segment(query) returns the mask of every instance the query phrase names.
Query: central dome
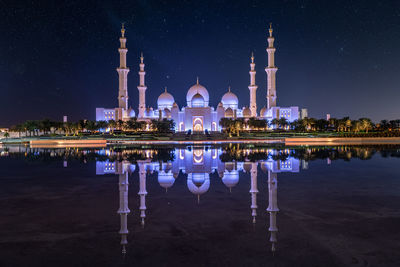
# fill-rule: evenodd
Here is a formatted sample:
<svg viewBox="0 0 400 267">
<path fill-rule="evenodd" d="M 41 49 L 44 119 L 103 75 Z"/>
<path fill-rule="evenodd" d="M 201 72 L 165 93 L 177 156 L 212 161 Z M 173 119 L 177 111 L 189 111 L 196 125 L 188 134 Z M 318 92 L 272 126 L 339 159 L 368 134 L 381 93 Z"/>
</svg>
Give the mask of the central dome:
<svg viewBox="0 0 400 267">
<path fill-rule="evenodd" d="M 203 107 L 205 106 L 205 102 L 204 98 L 201 94 L 197 93 L 196 93 L 191 100 L 191 103 L 192 107 Z"/>
<path fill-rule="evenodd" d="M 237 109 L 238 107 L 238 98 L 235 94 L 231 92 L 230 87 L 229 88 L 228 92 L 224 94 L 221 100 L 222 103 L 224 108 L 228 108 Z"/>
<path fill-rule="evenodd" d="M 186 100 L 187 98 L 187 103 L 188 107 L 192 107 L 192 105 L 193 97 L 197 94 L 201 95 L 203 97 L 204 101 L 204 105 L 205 107 L 208 106 L 209 102 L 209 94 L 206 88 L 203 86 L 199 84 L 199 80 L 197 78 L 197 83 L 190 88 L 187 93 Z"/>
</svg>

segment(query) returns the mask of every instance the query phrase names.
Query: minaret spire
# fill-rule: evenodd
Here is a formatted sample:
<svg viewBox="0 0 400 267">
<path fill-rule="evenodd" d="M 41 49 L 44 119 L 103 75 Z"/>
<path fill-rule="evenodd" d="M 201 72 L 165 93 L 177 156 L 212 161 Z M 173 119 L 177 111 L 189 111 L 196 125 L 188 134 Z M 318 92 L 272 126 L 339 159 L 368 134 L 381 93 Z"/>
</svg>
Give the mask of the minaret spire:
<svg viewBox="0 0 400 267">
<path fill-rule="evenodd" d="M 265 69 L 265 70 L 267 74 L 267 109 L 269 109 L 273 107 L 276 107 L 276 98 L 277 100 L 276 91 L 276 73 L 278 69 L 275 65 L 274 58 L 274 54 L 276 50 L 274 46 L 274 38 L 272 35 L 273 31 L 272 27 L 272 23 L 270 23 L 268 42 L 268 46 L 266 50 L 268 54 L 268 65 Z"/>
<path fill-rule="evenodd" d="M 126 61 L 126 55 L 128 51 L 126 47 L 126 43 L 125 32 L 124 24 L 122 24 L 120 42 L 120 48 L 118 49 L 120 56 L 120 65 L 118 69 L 117 67 L 117 71 L 119 76 L 119 92 L 118 96 L 119 108 L 125 110 L 125 112 L 128 108 L 128 98 L 127 81 L 127 77 L 129 70 L 129 68 L 127 68 Z M 120 113 L 116 119 L 122 119 L 122 116 L 123 112 Z"/>
<path fill-rule="evenodd" d="M 251 117 L 256 117 L 257 115 L 257 110 L 256 95 L 256 91 L 258 87 L 255 83 L 255 78 L 256 74 L 255 67 L 254 58 L 254 54 L 252 51 L 250 67 L 250 73 L 249 71 L 250 77 L 250 84 L 248 87 L 250 91 L 250 105 L 249 105 L 251 113 Z"/>
<path fill-rule="evenodd" d="M 145 84 L 145 76 L 146 72 L 144 70 L 144 66 L 145 68 L 143 53 L 141 53 L 140 60 L 139 68 L 140 68 L 139 72 L 138 72 L 140 80 L 138 88 L 139 92 L 139 111 L 138 118 L 143 118 L 146 108 L 145 94 L 147 89 L 147 87 Z"/>
</svg>

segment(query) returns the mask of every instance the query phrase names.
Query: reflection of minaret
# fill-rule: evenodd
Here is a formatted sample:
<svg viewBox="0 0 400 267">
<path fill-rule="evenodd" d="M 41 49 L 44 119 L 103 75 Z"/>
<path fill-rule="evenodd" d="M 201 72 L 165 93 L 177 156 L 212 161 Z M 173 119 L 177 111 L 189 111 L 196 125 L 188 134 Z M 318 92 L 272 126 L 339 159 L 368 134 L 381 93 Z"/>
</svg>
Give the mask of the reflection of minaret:
<svg viewBox="0 0 400 267">
<path fill-rule="evenodd" d="M 268 67 L 264 68 L 267 74 L 267 109 L 269 109 L 273 107 L 276 107 L 276 73 L 278 69 L 275 65 L 274 60 L 274 54 L 276 49 L 274 47 L 274 38 L 272 35 L 273 30 L 272 28 L 272 24 L 270 24 L 268 42 L 268 48 L 266 49 L 268 54 Z"/>
<path fill-rule="evenodd" d="M 140 211 L 141 223 L 144 227 L 146 214 L 145 215 L 146 208 L 145 199 L 147 194 L 146 187 L 146 172 L 145 168 L 144 163 L 138 163 L 139 165 L 139 180 L 140 178 L 139 185 L 139 193 L 138 193 L 140 197 L 140 208 L 139 206 Z"/>
<path fill-rule="evenodd" d="M 252 163 L 251 172 L 251 186 L 250 190 L 251 196 L 251 207 L 252 211 L 253 223 L 257 222 L 256 221 L 257 211 L 258 206 L 257 205 L 257 195 L 258 191 L 257 184 L 257 167 L 258 163 L 256 162 L 254 163 Z"/>
<path fill-rule="evenodd" d="M 121 227 L 119 233 L 121 236 L 122 253 L 126 253 L 126 249 L 125 247 L 128 242 L 127 241 L 127 236 L 129 232 L 127 228 L 127 216 L 130 212 L 129 208 L 128 207 L 128 172 L 123 173 L 119 174 L 119 184 L 120 202 L 120 206 L 118 212 L 120 214 L 121 222 L 120 220 Z"/>
<path fill-rule="evenodd" d="M 145 65 L 143 61 L 144 59 L 143 55 L 142 53 L 140 59 L 141 61 L 139 65 L 140 67 L 139 75 L 140 79 L 139 82 L 139 86 L 137 87 L 139 91 L 139 118 L 143 118 L 146 107 L 145 100 L 145 93 L 147 89 L 146 85 L 145 84 L 145 76 L 146 72 L 144 70 Z"/>
<path fill-rule="evenodd" d="M 129 68 L 127 68 L 126 61 L 126 55 L 128 51 L 126 47 L 126 39 L 124 35 L 125 33 L 124 25 L 122 24 L 121 34 L 120 41 L 120 47 L 118 50 L 120 54 L 120 65 L 118 69 L 117 67 L 117 71 L 119 75 L 119 94 L 118 98 L 119 104 L 119 108 L 121 108 L 127 110 L 128 108 L 128 98 L 127 81 L 127 77 L 129 70 Z"/>
<path fill-rule="evenodd" d="M 275 245 L 277 241 L 277 233 L 278 229 L 276 223 L 276 217 L 277 213 L 279 210 L 277 203 L 277 174 L 270 171 L 268 171 L 268 177 L 269 199 L 269 204 L 267 210 L 270 214 L 270 225 L 269 230 L 271 234 L 270 239 L 271 244 L 272 242 L 272 246 L 271 250 L 275 252 Z"/>
</svg>

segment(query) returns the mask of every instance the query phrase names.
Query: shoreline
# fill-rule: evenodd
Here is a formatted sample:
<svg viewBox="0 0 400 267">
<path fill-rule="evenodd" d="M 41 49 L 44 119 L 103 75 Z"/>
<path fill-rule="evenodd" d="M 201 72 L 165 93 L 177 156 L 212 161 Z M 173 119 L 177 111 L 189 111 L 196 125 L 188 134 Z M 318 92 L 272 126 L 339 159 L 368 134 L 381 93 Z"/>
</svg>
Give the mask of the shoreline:
<svg viewBox="0 0 400 267">
<path fill-rule="evenodd" d="M 108 145 L 116 145 L 153 144 L 221 144 L 232 143 L 236 144 L 240 143 L 247 144 L 258 144 L 262 143 L 267 144 L 282 144 L 288 146 L 312 146 L 357 145 L 380 145 L 385 144 L 400 145 L 400 137 L 284 137 L 280 138 L 250 139 L 233 139 L 197 140 L 138 140 L 126 138 L 86 138 L 82 139 L 60 138 L 50 138 L 42 139 L 22 138 L 19 140 L 8 140 L 8 142 L 2 142 L 5 140 L 0 140 L 0 145 L 28 145 L 35 148 L 58 147 L 105 147 Z"/>
</svg>

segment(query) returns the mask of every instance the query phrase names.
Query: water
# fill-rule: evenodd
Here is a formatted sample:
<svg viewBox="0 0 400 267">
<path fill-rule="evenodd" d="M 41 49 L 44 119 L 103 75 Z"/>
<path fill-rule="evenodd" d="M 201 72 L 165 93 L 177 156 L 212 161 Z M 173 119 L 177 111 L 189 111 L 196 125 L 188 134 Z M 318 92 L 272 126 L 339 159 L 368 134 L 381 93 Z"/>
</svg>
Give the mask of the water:
<svg viewBox="0 0 400 267">
<path fill-rule="evenodd" d="M 0 148 L 0 266 L 400 266 L 400 260 L 400 148 L 395 146 L 365 147 L 305 148 L 299 149 L 241 146 L 237 144 L 225 146 L 153 147 L 149 146 L 99 149 L 31 149 L 24 147 Z"/>
</svg>

